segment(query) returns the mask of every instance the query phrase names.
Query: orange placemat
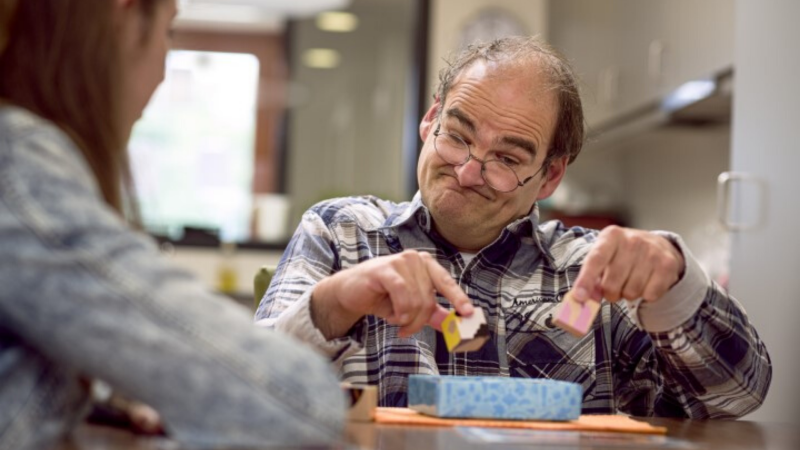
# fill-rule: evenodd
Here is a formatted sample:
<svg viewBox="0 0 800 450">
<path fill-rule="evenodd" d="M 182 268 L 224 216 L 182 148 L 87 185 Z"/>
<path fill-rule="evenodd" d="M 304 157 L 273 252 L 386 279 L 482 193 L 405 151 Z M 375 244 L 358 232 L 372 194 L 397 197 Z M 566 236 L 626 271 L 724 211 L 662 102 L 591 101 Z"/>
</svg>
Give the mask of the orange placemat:
<svg viewBox="0 0 800 450">
<path fill-rule="evenodd" d="M 471 419 L 452 419 L 427 416 L 407 408 L 377 407 L 375 415 L 375 423 L 387 424 L 420 425 L 439 426 L 463 426 L 509 428 L 518 428 L 544 430 L 604 431 L 649 434 L 666 434 L 668 428 L 655 426 L 620 415 L 582 415 L 577 420 L 564 422 L 545 421 Z"/>
</svg>

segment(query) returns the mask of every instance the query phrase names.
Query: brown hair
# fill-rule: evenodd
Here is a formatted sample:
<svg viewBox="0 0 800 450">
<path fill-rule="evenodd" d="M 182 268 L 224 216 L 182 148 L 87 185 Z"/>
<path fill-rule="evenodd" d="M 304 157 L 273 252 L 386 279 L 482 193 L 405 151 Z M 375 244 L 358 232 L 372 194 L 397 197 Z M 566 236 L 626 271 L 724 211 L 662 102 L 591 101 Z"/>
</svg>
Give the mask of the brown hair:
<svg viewBox="0 0 800 450">
<path fill-rule="evenodd" d="M 8 23 L 8 41 L 5 50 L 0 51 L 0 98 L 27 109 L 57 124 L 74 140 L 91 168 L 106 202 L 122 215 L 131 206 L 132 183 L 126 148 L 128 133 L 123 123 L 120 101 L 123 75 L 118 24 L 114 14 L 114 2 L 109 0 L 0 0 L 0 23 Z M 140 0 L 142 14 L 152 17 L 156 0 Z M 10 17 L 14 4 L 18 2 L 14 16 Z"/>
<path fill-rule="evenodd" d="M 525 36 L 514 36 L 495 40 L 490 42 L 473 44 L 461 51 L 439 74 L 439 85 L 437 89 L 437 95 L 440 100 L 440 115 L 448 93 L 457 77 L 476 60 L 495 61 L 505 61 L 517 64 L 534 61 L 542 68 L 549 77 L 557 94 L 559 109 L 552 143 L 548 151 L 547 162 L 565 156 L 569 156 L 569 163 L 573 162 L 580 152 L 584 141 L 584 116 L 576 76 L 566 59 L 554 49 L 535 37 Z"/>
<path fill-rule="evenodd" d="M 3 52 L 9 39 L 9 26 L 11 19 L 14 15 L 17 3 L 17 0 L 5 0 L 0 2 L 0 56 Z"/>
</svg>

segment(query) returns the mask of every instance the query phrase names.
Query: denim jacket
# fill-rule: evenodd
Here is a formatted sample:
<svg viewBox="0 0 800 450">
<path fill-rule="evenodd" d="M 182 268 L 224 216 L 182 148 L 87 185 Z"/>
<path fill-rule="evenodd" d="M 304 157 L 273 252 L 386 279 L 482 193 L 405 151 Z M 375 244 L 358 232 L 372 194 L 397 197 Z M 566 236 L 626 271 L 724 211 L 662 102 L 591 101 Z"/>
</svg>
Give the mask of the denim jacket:
<svg viewBox="0 0 800 450">
<path fill-rule="evenodd" d="M 0 109 L 0 450 L 41 447 L 61 438 L 84 415 L 89 399 L 87 387 L 89 379 L 102 379 L 123 395 L 143 401 L 159 411 L 169 436 L 191 446 L 255 446 L 335 442 L 343 428 L 344 400 L 328 361 L 290 337 L 254 327 L 246 309 L 208 292 L 200 283 L 162 259 L 151 239 L 130 229 L 102 200 L 90 169 L 72 141 L 57 127 L 25 110 L 4 105 Z"/>
</svg>

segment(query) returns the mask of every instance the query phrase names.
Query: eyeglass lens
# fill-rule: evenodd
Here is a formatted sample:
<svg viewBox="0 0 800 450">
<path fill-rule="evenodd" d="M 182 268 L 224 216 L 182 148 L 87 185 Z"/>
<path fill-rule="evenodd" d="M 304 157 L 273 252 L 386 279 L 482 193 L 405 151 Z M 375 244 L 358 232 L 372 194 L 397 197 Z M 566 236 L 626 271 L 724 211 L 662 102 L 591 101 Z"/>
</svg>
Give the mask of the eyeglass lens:
<svg viewBox="0 0 800 450">
<path fill-rule="evenodd" d="M 514 170 L 502 162 L 497 160 L 491 160 L 487 161 L 482 161 L 482 174 L 486 183 L 499 192 L 508 192 L 512 191 L 518 187 L 519 180 Z M 440 133 L 435 137 L 434 146 L 437 152 L 446 162 L 457 166 L 465 164 L 470 158 L 470 153 L 468 145 L 462 140 L 456 136 L 445 133 Z"/>
</svg>

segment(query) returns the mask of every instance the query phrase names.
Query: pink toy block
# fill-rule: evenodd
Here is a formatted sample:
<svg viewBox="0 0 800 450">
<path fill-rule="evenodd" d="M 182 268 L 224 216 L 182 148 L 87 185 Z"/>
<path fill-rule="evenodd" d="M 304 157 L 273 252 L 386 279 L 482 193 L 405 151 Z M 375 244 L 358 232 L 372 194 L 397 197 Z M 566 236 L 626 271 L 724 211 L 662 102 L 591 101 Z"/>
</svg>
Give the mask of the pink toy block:
<svg viewBox="0 0 800 450">
<path fill-rule="evenodd" d="M 568 292 L 564 297 L 561 305 L 554 318 L 554 322 L 560 327 L 574 336 L 579 337 L 586 335 L 591 327 L 600 308 L 600 303 L 591 299 L 583 303 L 579 302 L 573 298 L 572 293 Z"/>
</svg>

